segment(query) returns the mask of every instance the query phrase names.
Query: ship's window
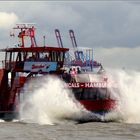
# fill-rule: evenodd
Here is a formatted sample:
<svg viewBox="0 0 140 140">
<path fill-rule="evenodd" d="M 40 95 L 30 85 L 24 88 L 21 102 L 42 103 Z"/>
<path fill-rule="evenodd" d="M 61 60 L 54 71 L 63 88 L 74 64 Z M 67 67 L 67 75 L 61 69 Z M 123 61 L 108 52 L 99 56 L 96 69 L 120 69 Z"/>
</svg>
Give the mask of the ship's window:
<svg viewBox="0 0 140 140">
<path fill-rule="evenodd" d="M 102 99 L 109 98 L 109 96 L 106 88 L 100 88 L 99 90 L 98 88 L 99 95 L 99 99 Z"/>
<path fill-rule="evenodd" d="M 83 94 L 84 99 L 95 100 L 98 98 L 97 89 L 95 88 L 85 88 L 84 91 L 84 94 L 83 92 L 84 96 Z"/>
<path fill-rule="evenodd" d="M 12 53 L 8 52 L 6 54 L 6 61 L 10 61 L 10 58 L 11 54 Z"/>
<path fill-rule="evenodd" d="M 49 52 L 45 52 L 44 54 L 44 58 L 45 60 L 50 61 L 50 53 Z"/>
<path fill-rule="evenodd" d="M 57 56 L 56 51 L 52 51 L 51 55 L 52 61 L 57 61 Z"/>
<path fill-rule="evenodd" d="M 95 99 L 95 101 L 98 97 L 97 93 L 97 89 L 95 88 L 90 88 L 88 92 L 89 98 L 90 99 Z"/>
<path fill-rule="evenodd" d="M 74 94 L 76 99 L 81 100 L 79 99 L 83 99 L 83 89 L 81 88 L 74 88 L 73 91 Z"/>
<path fill-rule="evenodd" d="M 63 61 L 64 57 L 64 53 L 62 52 L 56 52 L 57 54 L 57 61 Z"/>
<path fill-rule="evenodd" d="M 61 57 L 63 62 L 64 61 L 65 53 L 66 52 L 61 52 Z"/>
<path fill-rule="evenodd" d="M 17 60 L 15 61 L 23 61 L 23 56 L 21 52 L 18 52 L 17 56 Z M 13 54 L 13 56 L 14 56 L 14 55 Z M 14 58 L 13 57 L 13 59 L 14 59 Z"/>
<path fill-rule="evenodd" d="M 16 60 L 17 54 L 17 52 L 7 52 L 6 55 L 6 59 L 5 57 L 6 61 L 5 66 L 6 68 L 10 68 L 13 67 Z"/>
<path fill-rule="evenodd" d="M 85 93 L 84 91 L 83 98 L 85 99 L 89 99 L 89 92 L 87 90 Z"/>
<path fill-rule="evenodd" d="M 47 57 L 49 57 L 49 60 L 52 61 L 63 61 L 64 59 L 64 53 L 60 51 L 52 51 L 48 52 L 48 54 L 46 54 Z M 41 55 L 43 55 L 43 57 L 46 56 L 43 54 L 40 55 L 41 58 Z"/>
<path fill-rule="evenodd" d="M 39 54 L 39 58 L 42 59 L 44 58 L 44 53 L 42 52 L 40 53 Z"/>
<path fill-rule="evenodd" d="M 50 60 L 50 53 L 48 52 L 43 52 L 39 53 L 39 58 L 42 59 L 46 60 Z"/>
<path fill-rule="evenodd" d="M 56 54 L 57 60 L 57 61 L 61 61 L 61 54 L 60 56 L 61 53 L 60 52 L 56 52 L 57 56 Z"/>
<path fill-rule="evenodd" d="M 52 61 L 52 51 L 50 51 L 49 54 L 49 60 Z"/>
<path fill-rule="evenodd" d="M 37 59 L 37 53 L 35 52 L 27 52 L 26 56 L 26 60 L 31 61 L 33 61 Z"/>
<path fill-rule="evenodd" d="M 28 59 L 32 57 L 32 52 L 27 52 L 27 54 L 26 58 Z"/>
<path fill-rule="evenodd" d="M 109 94 L 107 93 L 107 89 L 105 88 L 100 89 L 102 88 L 98 89 L 100 88 L 83 88 L 85 89 L 78 88 L 80 89 L 77 88 L 75 89 L 73 89 L 74 94 L 76 98 L 76 99 L 83 100 L 81 99 L 90 100 L 104 99 L 109 98 Z"/>
</svg>

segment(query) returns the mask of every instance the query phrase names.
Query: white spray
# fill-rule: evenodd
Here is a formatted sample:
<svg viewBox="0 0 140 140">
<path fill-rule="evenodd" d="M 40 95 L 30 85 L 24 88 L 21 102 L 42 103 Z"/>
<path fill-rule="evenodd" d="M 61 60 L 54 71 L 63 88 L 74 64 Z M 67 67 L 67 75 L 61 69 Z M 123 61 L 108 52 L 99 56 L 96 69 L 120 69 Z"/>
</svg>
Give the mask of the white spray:
<svg viewBox="0 0 140 140">
<path fill-rule="evenodd" d="M 117 105 L 115 110 L 106 115 L 105 118 L 107 120 L 114 120 L 123 122 L 128 123 L 140 123 L 140 72 L 133 71 L 115 70 L 108 70 L 109 75 L 107 76 L 111 79 L 110 80 L 109 82 L 113 85 L 111 85 L 110 89 L 113 95 L 117 101 Z M 113 83 L 111 82 L 112 80 L 113 82 Z"/>
<path fill-rule="evenodd" d="M 25 86 L 26 92 L 24 89 L 24 96 L 25 96 L 20 108 L 20 120 L 26 122 L 44 124 L 48 124 L 61 123 L 65 120 L 67 119 L 72 120 L 78 120 L 82 118 L 88 119 L 86 118 L 88 118 L 90 114 L 80 103 L 76 101 L 71 91 L 65 87 L 65 83 L 56 77 L 48 76 L 47 77 L 36 79 L 29 82 Z"/>
<path fill-rule="evenodd" d="M 40 78 L 32 81 L 28 83 L 27 82 L 28 86 L 25 85 L 25 90 L 26 88 L 28 92 L 24 91 L 25 98 L 23 101 L 21 105 L 20 112 L 20 119 L 26 122 L 33 122 L 41 124 L 49 124 L 60 123 L 64 122 L 65 119 L 75 120 L 84 119 L 90 119 L 88 118 L 98 119 L 101 117 L 99 116 L 95 116 L 95 114 L 90 114 L 81 104 L 77 102 L 73 96 L 72 91 L 64 87 L 64 82 L 59 79 L 55 77 L 49 77 L 48 76 L 41 79 Z M 140 123 L 140 72 L 131 71 L 117 70 L 113 70 L 111 69 L 106 71 L 108 71 L 108 75 L 110 86 L 109 84 L 110 88 L 112 95 L 112 96 L 117 102 L 117 104 L 116 109 L 109 113 L 105 115 L 104 119 L 102 120 L 109 121 L 118 121 L 128 123 Z"/>
</svg>

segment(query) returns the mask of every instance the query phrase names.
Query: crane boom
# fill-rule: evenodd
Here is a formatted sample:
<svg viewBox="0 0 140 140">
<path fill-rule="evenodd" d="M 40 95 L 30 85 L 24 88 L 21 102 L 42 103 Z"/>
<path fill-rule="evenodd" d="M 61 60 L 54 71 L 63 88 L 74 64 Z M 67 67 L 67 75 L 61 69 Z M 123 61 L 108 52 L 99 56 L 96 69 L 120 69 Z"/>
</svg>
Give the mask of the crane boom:
<svg viewBox="0 0 140 140">
<path fill-rule="evenodd" d="M 55 35 L 57 40 L 58 46 L 59 48 L 63 48 L 63 45 L 60 33 L 61 32 L 57 29 L 55 29 Z"/>
<path fill-rule="evenodd" d="M 71 40 L 73 48 L 77 48 L 77 44 L 74 32 L 73 30 L 69 30 L 69 33 Z"/>
</svg>

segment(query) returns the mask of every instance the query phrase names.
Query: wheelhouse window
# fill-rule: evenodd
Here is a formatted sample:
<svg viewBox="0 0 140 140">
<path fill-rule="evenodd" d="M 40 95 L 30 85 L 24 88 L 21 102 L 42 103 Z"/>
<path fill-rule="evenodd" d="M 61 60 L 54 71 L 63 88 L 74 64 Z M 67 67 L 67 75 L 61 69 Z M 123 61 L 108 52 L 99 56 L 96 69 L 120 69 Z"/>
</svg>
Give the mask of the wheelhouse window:
<svg viewBox="0 0 140 140">
<path fill-rule="evenodd" d="M 56 51 L 52 51 L 52 61 L 57 61 L 57 55 Z"/>
<path fill-rule="evenodd" d="M 39 55 L 40 60 L 41 59 L 45 59 L 50 60 L 50 53 L 48 52 L 40 52 Z"/>
<path fill-rule="evenodd" d="M 24 53 L 23 52 L 19 52 L 17 53 L 17 59 L 16 60 L 17 62 L 24 61 Z M 15 58 L 13 58 L 14 60 Z M 16 57 L 14 56 L 14 57 Z"/>
<path fill-rule="evenodd" d="M 36 54 L 32 52 L 27 52 L 26 55 L 26 60 L 32 61 L 35 60 Z"/>
<path fill-rule="evenodd" d="M 109 98 L 109 95 L 106 88 L 99 88 L 101 89 L 97 88 L 77 88 L 73 89 L 74 94 L 76 99 L 81 100 L 94 100 L 101 99 L 105 99 Z"/>
<path fill-rule="evenodd" d="M 15 62 L 17 58 L 18 52 L 6 52 L 6 56 L 5 60 L 9 62 Z"/>
<path fill-rule="evenodd" d="M 40 58 L 48 59 L 50 61 L 55 61 L 53 62 L 60 61 L 64 61 L 64 52 L 58 51 L 51 51 L 47 52 L 44 52 L 40 53 Z"/>
<path fill-rule="evenodd" d="M 56 52 L 57 56 L 57 61 L 64 61 L 64 52 Z"/>
<path fill-rule="evenodd" d="M 36 52 L 32 52 L 29 51 L 25 52 L 16 52 L 11 55 L 13 56 L 11 56 L 10 52 L 9 54 L 7 53 L 6 61 L 7 59 L 8 61 L 12 58 L 12 60 L 19 61 L 46 61 L 59 62 L 63 62 L 64 60 L 64 56 L 65 52 L 59 51 L 52 51 Z"/>
<path fill-rule="evenodd" d="M 11 52 L 6 52 L 6 56 L 5 60 L 7 61 L 11 61 Z"/>
</svg>

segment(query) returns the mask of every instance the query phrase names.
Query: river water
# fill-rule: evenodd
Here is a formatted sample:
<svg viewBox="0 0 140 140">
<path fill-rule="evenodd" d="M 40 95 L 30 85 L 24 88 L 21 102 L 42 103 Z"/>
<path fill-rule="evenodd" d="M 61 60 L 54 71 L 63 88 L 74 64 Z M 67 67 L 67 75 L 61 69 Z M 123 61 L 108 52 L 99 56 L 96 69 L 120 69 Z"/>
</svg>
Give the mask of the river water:
<svg viewBox="0 0 140 140">
<path fill-rule="evenodd" d="M 78 123 L 71 122 L 57 125 L 43 125 L 26 123 L 12 122 L 3 122 L 5 123 L 0 123 L 0 139 L 3 140 L 109 140 L 107 139 L 114 140 L 119 140 L 121 139 L 126 140 L 131 139 L 131 140 L 135 139 L 139 140 L 140 138 L 140 124 L 136 124 L 116 123 L 114 122 L 108 123 L 94 122 L 78 124 Z"/>
</svg>

